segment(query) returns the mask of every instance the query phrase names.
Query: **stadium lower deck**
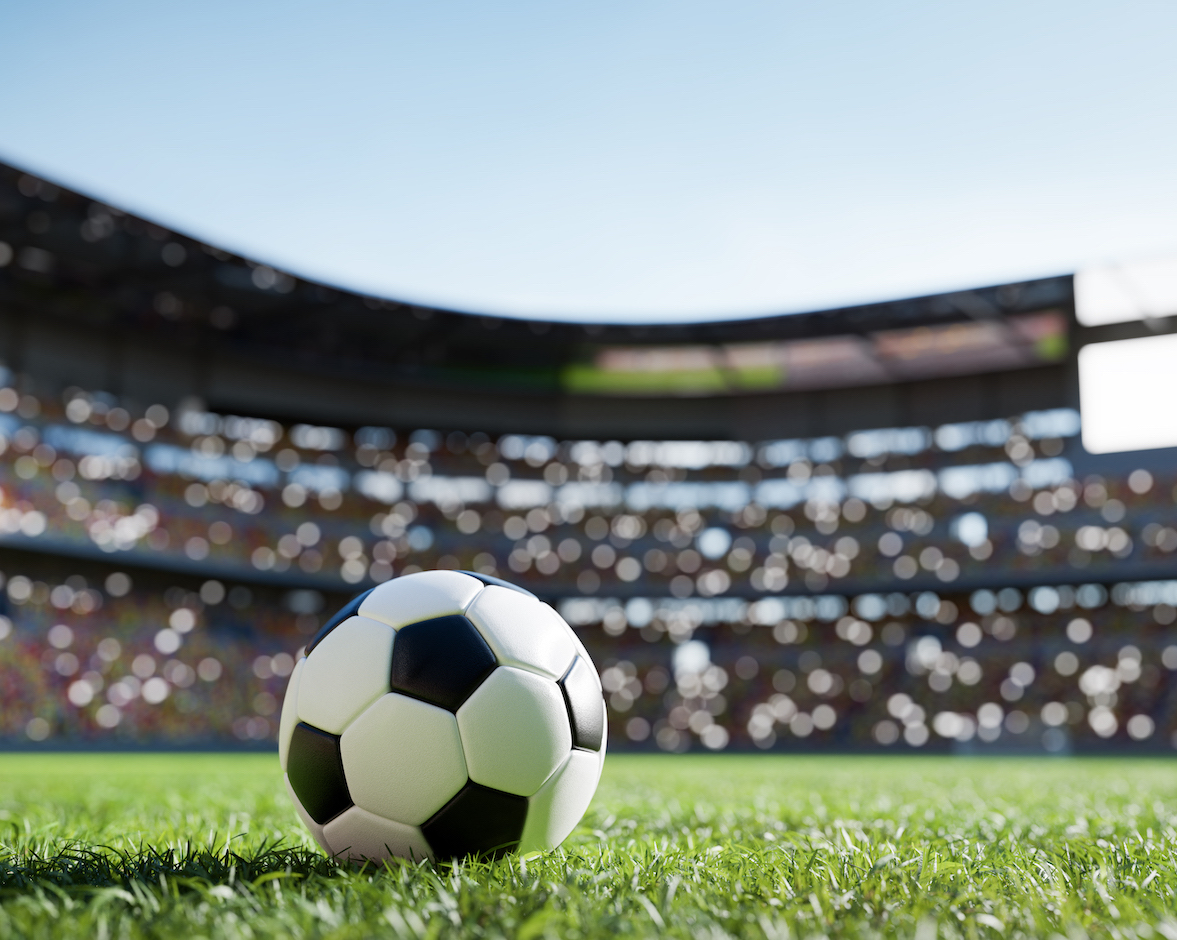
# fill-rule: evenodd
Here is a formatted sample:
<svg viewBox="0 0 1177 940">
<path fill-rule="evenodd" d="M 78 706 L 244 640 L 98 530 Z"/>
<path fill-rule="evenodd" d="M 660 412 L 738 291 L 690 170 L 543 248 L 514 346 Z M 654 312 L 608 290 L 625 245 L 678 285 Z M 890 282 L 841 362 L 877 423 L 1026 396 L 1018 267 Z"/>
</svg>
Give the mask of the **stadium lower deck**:
<svg viewBox="0 0 1177 940">
<path fill-rule="evenodd" d="M 810 440 L 623 443 L 378 428 L 345 430 L 207 413 L 194 404 L 171 413 L 72 388 L 56 401 L 0 387 L 0 567 L 4 576 L 0 638 L 0 736 L 19 746 L 261 746 L 274 739 L 283 687 L 302 646 L 330 613 L 356 591 L 400 574 L 432 567 L 472 569 L 512 579 L 552 602 L 577 629 L 603 674 L 614 747 L 641 749 L 984 749 L 1069 751 L 1170 747 L 1177 724 L 1167 672 L 1177 669 L 1177 645 L 1167 630 L 1177 617 L 1173 469 L 1160 464 L 1096 473 L 1076 443 L 1077 415 L 1065 410 L 934 428 L 895 428 Z"/>
</svg>

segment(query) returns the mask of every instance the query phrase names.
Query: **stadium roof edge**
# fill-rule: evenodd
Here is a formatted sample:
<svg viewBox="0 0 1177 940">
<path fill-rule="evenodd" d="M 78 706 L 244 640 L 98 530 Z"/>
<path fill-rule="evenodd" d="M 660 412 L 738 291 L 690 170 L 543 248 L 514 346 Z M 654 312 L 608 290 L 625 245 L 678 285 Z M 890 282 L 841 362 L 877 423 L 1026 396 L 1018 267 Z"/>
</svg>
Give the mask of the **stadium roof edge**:
<svg viewBox="0 0 1177 940">
<path fill-rule="evenodd" d="M 626 323 L 622 321 L 549 320 L 451 307 L 377 295 L 287 271 L 237 252 L 225 251 L 194 236 L 122 210 L 98 198 L 44 179 L 31 171 L 0 161 L 0 188 L 19 188 L 22 179 L 35 197 L 40 190 L 52 194 L 52 201 L 65 199 L 103 207 L 133 225 L 140 226 L 152 239 L 199 246 L 225 262 L 246 265 L 252 270 L 262 268 L 304 284 L 351 297 L 373 310 L 397 310 L 511 323 L 541 334 L 556 329 L 576 330 L 601 341 L 623 339 L 634 343 L 680 341 L 686 339 L 732 341 L 733 337 L 791 334 L 818 335 L 859 331 L 918 321 L 965 317 L 982 320 L 1071 301 L 1071 273 L 1019 281 L 812 310 L 659 323 Z M 789 328 L 797 319 L 818 321 L 801 331 Z"/>
<path fill-rule="evenodd" d="M 632 325 L 523 320 L 378 298 L 310 281 L 186 236 L 0 162 L 0 360 L 32 386 L 51 394 L 70 385 L 171 404 L 193 395 L 222 411 L 353 426 L 371 424 L 619 437 L 811 436 L 870 426 L 982 418 L 1074 403 L 1064 368 L 1074 321 L 1073 278 L 1069 275 L 819 311 L 721 321 Z"/>
</svg>

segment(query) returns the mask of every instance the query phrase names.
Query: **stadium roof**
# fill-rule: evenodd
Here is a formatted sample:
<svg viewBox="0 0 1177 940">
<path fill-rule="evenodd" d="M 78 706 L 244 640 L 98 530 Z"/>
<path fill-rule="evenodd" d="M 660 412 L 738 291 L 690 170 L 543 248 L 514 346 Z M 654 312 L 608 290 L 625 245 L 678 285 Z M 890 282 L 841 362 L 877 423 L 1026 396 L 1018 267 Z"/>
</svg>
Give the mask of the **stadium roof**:
<svg viewBox="0 0 1177 940">
<path fill-rule="evenodd" d="M 344 425 L 373 422 L 607 436 L 751 436 L 837 432 L 860 426 L 978 418 L 1073 402 L 1066 373 L 1073 319 L 1072 277 L 1065 276 L 812 313 L 676 325 L 575 324 L 494 317 L 366 296 L 318 283 L 212 247 L 6 165 L 0 165 L 0 348 L 8 366 L 46 391 L 73 384 L 166 403 L 197 395 L 219 410 L 327 420 Z"/>
</svg>

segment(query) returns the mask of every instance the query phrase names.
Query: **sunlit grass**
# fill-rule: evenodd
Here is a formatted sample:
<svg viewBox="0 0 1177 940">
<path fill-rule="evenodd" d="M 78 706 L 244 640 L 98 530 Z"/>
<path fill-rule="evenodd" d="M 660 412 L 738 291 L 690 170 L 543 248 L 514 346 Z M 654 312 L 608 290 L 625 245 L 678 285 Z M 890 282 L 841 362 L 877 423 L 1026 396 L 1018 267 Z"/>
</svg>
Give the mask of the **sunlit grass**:
<svg viewBox="0 0 1177 940">
<path fill-rule="evenodd" d="M 0 756 L 0 937 L 23 936 L 564 937 L 662 934 L 679 937 L 937 936 L 1158 936 L 1177 940 L 1177 765 L 1167 761 L 959 760 L 935 758 L 613 757 L 585 822 L 560 850 L 538 857 L 445 865 L 395 863 L 361 870 L 338 865 L 320 853 L 292 814 L 272 756 Z"/>
</svg>

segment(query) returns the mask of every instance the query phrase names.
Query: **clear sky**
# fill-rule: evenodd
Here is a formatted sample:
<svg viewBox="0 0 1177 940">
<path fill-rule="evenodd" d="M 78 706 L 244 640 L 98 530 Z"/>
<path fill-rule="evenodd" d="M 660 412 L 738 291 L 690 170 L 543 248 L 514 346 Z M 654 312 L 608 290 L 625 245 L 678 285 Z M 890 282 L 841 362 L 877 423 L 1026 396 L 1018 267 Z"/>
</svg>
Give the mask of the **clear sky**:
<svg viewBox="0 0 1177 940">
<path fill-rule="evenodd" d="M 1177 6 L 1168 2 L 730 2 L 302 3 L 259 0 L 173 4 L 113 2 L 0 4 L 0 156 L 201 238 L 311 277 L 385 296 L 516 315 L 608 320 L 661 320 L 787 312 L 1073 271 L 1084 264 L 1177 252 Z"/>
</svg>

